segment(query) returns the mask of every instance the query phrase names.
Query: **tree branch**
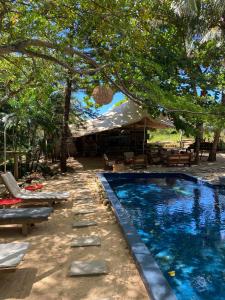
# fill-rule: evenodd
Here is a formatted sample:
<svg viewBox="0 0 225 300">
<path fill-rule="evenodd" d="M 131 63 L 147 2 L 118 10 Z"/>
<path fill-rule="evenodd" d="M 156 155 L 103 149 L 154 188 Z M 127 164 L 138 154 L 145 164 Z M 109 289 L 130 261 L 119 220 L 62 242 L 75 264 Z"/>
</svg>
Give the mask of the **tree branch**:
<svg viewBox="0 0 225 300">
<path fill-rule="evenodd" d="M 21 49 L 21 53 L 26 55 L 30 57 L 42 58 L 42 59 L 50 61 L 57 64 L 74 72 L 74 68 L 73 68 L 68 64 L 59 60 L 52 56 L 41 53 L 38 53 L 38 52 L 25 49 Z"/>
<path fill-rule="evenodd" d="M 58 44 L 52 43 L 51 42 L 34 39 L 35 40 L 30 40 L 22 41 L 9 45 L 4 45 L 0 46 L 0 55 L 3 56 L 12 53 L 18 53 L 24 54 L 31 57 L 36 57 L 44 59 L 50 61 L 59 65 L 69 70 L 73 73 L 77 73 L 81 75 L 91 75 L 104 69 L 108 65 L 99 66 L 97 62 L 88 55 L 80 51 L 70 47 L 66 47 L 60 48 Z M 63 53 L 71 56 L 75 55 L 79 57 L 94 68 L 87 70 L 88 69 L 83 70 L 74 68 L 69 64 L 58 59 L 53 56 L 36 51 L 27 49 L 28 46 L 33 46 L 40 47 L 46 49 L 52 49 Z"/>
<path fill-rule="evenodd" d="M 197 115 L 199 114 L 204 115 L 213 115 L 218 116 L 225 115 L 225 111 L 224 113 L 222 112 L 223 113 L 219 112 L 221 113 L 211 112 L 201 112 L 191 111 L 183 109 L 168 109 L 164 107 L 162 108 L 169 113 L 187 113 Z"/>
<path fill-rule="evenodd" d="M 56 43 L 49 42 L 36 39 L 32 39 L 30 40 L 26 40 L 15 43 L 10 46 L 12 46 L 14 50 L 13 52 L 15 52 L 16 48 L 18 50 L 24 49 L 27 47 L 33 46 L 40 47 L 48 49 L 53 49 L 57 51 L 59 51 L 65 54 L 67 54 L 71 56 L 75 55 L 81 58 L 87 62 L 89 64 L 95 67 L 98 67 L 98 65 L 96 61 L 86 54 L 70 46 L 62 47 Z M 1 49 L 5 46 L 0 46 L 0 51 L 1 53 Z M 7 46 L 6 44 L 5 51 L 7 51 Z"/>
<path fill-rule="evenodd" d="M 9 93 L 2 98 L 0 100 L 0 105 L 2 105 L 10 99 L 8 98 L 11 98 L 18 94 L 20 92 L 29 84 L 33 81 L 33 79 L 31 76 L 24 84 L 23 82 L 23 86 L 22 84 L 19 89 L 13 91 L 9 91 Z"/>
</svg>

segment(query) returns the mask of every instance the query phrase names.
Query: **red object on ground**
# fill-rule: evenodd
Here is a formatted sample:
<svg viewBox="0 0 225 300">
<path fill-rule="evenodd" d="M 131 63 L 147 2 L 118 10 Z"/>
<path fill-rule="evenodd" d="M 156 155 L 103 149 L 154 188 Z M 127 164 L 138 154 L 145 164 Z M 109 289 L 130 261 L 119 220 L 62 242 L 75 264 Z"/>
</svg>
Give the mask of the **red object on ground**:
<svg viewBox="0 0 225 300">
<path fill-rule="evenodd" d="M 35 184 L 33 185 L 25 186 L 24 189 L 30 191 L 35 191 L 43 188 L 43 185 L 41 184 Z"/>
<path fill-rule="evenodd" d="M 18 198 L 8 198 L 4 199 L 0 199 L 0 205 L 12 205 L 17 204 L 23 202 L 22 199 Z"/>
</svg>

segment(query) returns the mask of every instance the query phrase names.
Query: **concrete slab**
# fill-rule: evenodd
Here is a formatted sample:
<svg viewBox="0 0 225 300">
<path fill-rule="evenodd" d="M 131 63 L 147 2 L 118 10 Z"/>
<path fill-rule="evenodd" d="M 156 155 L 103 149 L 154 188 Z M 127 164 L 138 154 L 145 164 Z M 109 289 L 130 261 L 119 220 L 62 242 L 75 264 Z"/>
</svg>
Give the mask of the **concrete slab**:
<svg viewBox="0 0 225 300">
<path fill-rule="evenodd" d="M 87 196 L 86 192 L 85 194 L 81 194 L 77 195 L 75 199 L 73 200 L 76 201 L 82 201 L 86 202 L 93 201 L 93 197 L 89 196 Z"/>
<path fill-rule="evenodd" d="M 13 243 L 0 244 L 0 269 L 11 268 L 15 268 L 21 261 L 26 253 L 30 243 L 26 242 L 15 243 L 17 242 Z"/>
<path fill-rule="evenodd" d="M 77 221 L 79 222 L 74 222 L 72 226 L 74 228 L 79 228 L 91 226 L 96 226 L 97 224 L 97 222 L 93 221 Z"/>
<path fill-rule="evenodd" d="M 78 247 L 95 246 L 100 246 L 101 244 L 101 239 L 97 236 L 88 236 L 86 237 L 82 237 L 74 239 L 71 243 L 71 247 Z"/>
<path fill-rule="evenodd" d="M 73 261 L 70 268 L 69 273 L 70 276 L 81 276 L 96 275 L 107 274 L 108 272 L 107 265 L 106 267 L 106 262 L 101 260 L 95 260 L 93 261 Z"/>
<path fill-rule="evenodd" d="M 79 209 L 81 210 L 74 211 L 74 215 L 85 214 L 91 214 L 96 212 L 96 210 L 94 209 Z"/>
</svg>

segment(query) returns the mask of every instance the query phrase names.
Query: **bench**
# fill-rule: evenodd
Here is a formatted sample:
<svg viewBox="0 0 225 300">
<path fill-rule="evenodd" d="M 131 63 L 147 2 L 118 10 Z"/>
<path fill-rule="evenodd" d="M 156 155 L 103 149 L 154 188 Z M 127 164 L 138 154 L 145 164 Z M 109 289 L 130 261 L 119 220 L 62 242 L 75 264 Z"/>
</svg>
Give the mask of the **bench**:
<svg viewBox="0 0 225 300">
<path fill-rule="evenodd" d="M 45 221 L 47 221 L 50 214 L 52 213 L 53 209 L 49 207 L 39 207 L 37 208 L 16 208 L 4 209 L 0 209 L 0 225 L 19 224 L 23 225 L 22 226 L 22 233 L 23 235 L 27 235 L 29 230 L 33 224 L 38 223 Z"/>
</svg>

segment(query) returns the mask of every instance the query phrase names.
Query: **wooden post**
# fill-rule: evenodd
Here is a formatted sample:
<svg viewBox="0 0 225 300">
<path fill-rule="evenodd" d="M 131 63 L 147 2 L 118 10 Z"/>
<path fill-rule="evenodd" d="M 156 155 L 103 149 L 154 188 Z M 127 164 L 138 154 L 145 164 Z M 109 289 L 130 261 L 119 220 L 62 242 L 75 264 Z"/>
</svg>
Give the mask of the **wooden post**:
<svg viewBox="0 0 225 300">
<path fill-rule="evenodd" d="M 143 150 L 142 148 L 143 151 L 143 155 L 145 152 L 145 147 L 146 133 L 146 117 L 144 120 L 144 126 L 143 139 L 143 146 L 142 144 Z"/>
<path fill-rule="evenodd" d="M 28 233 L 28 224 L 27 223 L 23 223 L 22 226 L 22 234 L 26 236 Z"/>
</svg>

